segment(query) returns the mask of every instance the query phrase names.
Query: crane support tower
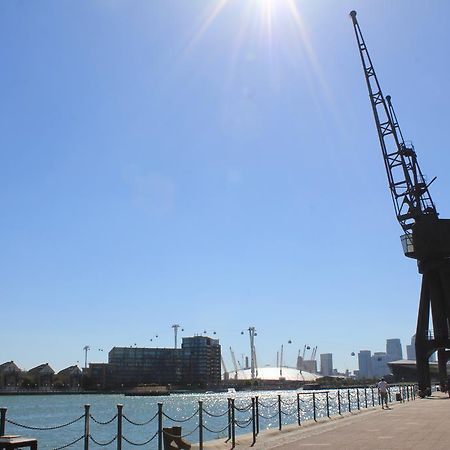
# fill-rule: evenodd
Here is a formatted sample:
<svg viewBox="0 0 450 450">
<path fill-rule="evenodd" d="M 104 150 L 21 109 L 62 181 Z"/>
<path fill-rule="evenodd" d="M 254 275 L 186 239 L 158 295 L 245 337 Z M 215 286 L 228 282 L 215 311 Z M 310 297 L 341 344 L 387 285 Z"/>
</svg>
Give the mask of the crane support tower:
<svg viewBox="0 0 450 450">
<path fill-rule="evenodd" d="M 412 144 L 405 142 L 390 97 L 383 94 L 359 25 L 356 16 L 356 11 L 350 13 L 353 24 L 383 157 L 390 191 L 397 219 L 403 230 L 401 240 L 405 256 L 418 260 L 418 270 L 422 277 L 416 334 L 416 362 L 418 374 L 419 391 L 423 397 L 432 390 L 429 367 L 429 356 L 437 350 L 438 355 L 439 377 L 442 387 L 447 381 L 447 362 L 450 358 L 449 326 L 450 322 L 450 219 L 440 219 L 428 188 L 435 179 L 434 177 L 428 184 L 419 166 L 415 150 Z M 430 327 L 430 309 L 432 326 Z"/>
</svg>

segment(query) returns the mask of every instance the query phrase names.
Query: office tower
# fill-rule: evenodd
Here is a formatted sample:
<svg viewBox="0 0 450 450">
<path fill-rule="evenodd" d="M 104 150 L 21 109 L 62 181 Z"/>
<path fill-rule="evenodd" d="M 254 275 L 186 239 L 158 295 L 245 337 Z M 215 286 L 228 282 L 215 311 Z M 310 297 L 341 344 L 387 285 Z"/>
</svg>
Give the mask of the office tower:
<svg viewBox="0 0 450 450">
<path fill-rule="evenodd" d="M 330 353 L 320 354 L 320 371 L 322 376 L 331 376 L 333 372 L 333 367 L 332 354 Z"/>
<path fill-rule="evenodd" d="M 388 362 L 388 357 L 387 353 L 383 352 L 375 352 L 371 358 L 372 362 L 372 376 L 376 378 L 382 377 L 382 376 L 390 374 L 390 370 L 387 364 Z"/>
<path fill-rule="evenodd" d="M 416 360 L 415 345 L 415 333 L 411 338 L 411 344 L 406 346 L 407 355 L 407 359 L 410 360 Z"/>
<path fill-rule="evenodd" d="M 361 350 L 358 354 L 359 379 L 360 378 L 371 378 L 372 376 L 372 370 L 371 351 L 369 350 Z"/>
<path fill-rule="evenodd" d="M 395 361 L 403 359 L 402 348 L 400 339 L 396 338 L 392 339 L 387 339 L 386 342 L 386 350 L 387 358 L 388 362 Z"/>
</svg>

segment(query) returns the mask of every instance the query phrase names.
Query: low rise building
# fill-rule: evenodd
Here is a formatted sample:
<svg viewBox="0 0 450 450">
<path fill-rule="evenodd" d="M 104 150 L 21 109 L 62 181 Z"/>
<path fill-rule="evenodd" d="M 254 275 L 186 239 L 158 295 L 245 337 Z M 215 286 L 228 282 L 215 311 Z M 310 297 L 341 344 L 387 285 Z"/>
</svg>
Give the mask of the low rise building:
<svg viewBox="0 0 450 450">
<path fill-rule="evenodd" d="M 0 365 L 0 389 L 9 388 L 14 388 L 19 386 L 22 371 L 19 368 L 13 361 L 9 361 L 4 363 Z"/>
<path fill-rule="evenodd" d="M 44 363 L 31 369 L 27 371 L 27 375 L 31 380 L 35 387 L 42 388 L 51 388 L 53 384 L 53 378 L 55 373 L 48 363 Z"/>
</svg>

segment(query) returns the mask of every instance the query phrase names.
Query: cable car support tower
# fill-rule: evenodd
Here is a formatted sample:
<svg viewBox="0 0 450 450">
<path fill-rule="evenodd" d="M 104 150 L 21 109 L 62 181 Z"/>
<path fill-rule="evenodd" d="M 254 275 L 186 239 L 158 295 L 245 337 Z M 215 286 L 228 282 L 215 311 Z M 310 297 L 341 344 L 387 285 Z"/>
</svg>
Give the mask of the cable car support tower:
<svg viewBox="0 0 450 450">
<path fill-rule="evenodd" d="M 437 350 L 438 355 L 439 379 L 442 387 L 447 381 L 447 362 L 450 358 L 450 341 L 449 336 L 450 314 L 450 219 L 440 219 L 428 188 L 435 179 L 434 177 L 428 184 L 419 166 L 414 146 L 404 140 L 390 97 L 383 94 L 359 25 L 356 16 L 356 11 L 350 13 L 353 24 L 383 157 L 390 191 L 397 219 L 403 230 L 401 239 L 405 256 L 416 259 L 422 280 L 415 342 L 419 392 L 424 396 L 431 391 L 431 382 L 429 368 L 429 356 Z M 432 326 L 430 328 L 430 310 Z"/>
</svg>

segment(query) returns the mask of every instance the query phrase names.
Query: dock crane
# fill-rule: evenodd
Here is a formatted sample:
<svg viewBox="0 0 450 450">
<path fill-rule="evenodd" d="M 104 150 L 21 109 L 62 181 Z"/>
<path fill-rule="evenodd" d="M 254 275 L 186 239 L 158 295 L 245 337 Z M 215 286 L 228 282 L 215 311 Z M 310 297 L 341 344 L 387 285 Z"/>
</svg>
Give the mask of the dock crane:
<svg viewBox="0 0 450 450">
<path fill-rule="evenodd" d="M 383 94 L 359 25 L 356 16 L 356 11 L 351 11 L 351 16 L 361 59 L 383 157 L 391 195 L 397 219 L 404 232 L 401 239 L 405 256 L 417 260 L 419 272 L 422 276 L 422 280 L 415 342 L 419 389 L 420 395 L 424 396 L 431 392 L 431 382 L 429 368 L 429 356 L 437 350 L 438 355 L 439 377 L 441 386 L 447 382 L 447 362 L 450 358 L 450 341 L 449 336 L 450 314 L 450 219 L 440 219 L 429 191 L 430 184 L 436 179 L 434 177 L 428 184 L 418 164 L 416 153 L 413 145 L 405 142 L 392 103 L 391 97 Z M 430 308 L 433 328 L 430 332 Z"/>
</svg>

